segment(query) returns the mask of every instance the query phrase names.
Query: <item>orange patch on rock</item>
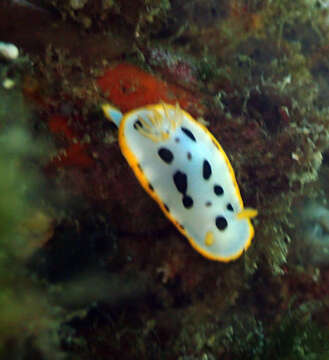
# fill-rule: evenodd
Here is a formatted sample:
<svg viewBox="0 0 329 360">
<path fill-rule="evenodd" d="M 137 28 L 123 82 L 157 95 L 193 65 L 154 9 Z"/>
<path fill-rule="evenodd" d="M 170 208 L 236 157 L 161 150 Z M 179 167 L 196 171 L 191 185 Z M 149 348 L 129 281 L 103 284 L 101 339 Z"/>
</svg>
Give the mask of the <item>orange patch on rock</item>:
<svg viewBox="0 0 329 360">
<path fill-rule="evenodd" d="M 49 118 L 48 122 L 48 126 L 52 133 L 58 134 L 62 134 L 66 139 L 71 140 L 72 140 L 74 136 L 72 131 L 69 127 L 67 123 L 67 118 L 63 116 L 59 115 L 53 115 Z"/>
<path fill-rule="evenodd" d="M 186 90 L 176 85 L 169 84 L 131 64 L 125 63 L 121 63 L 106 71 L 102 77 L 97 82 L 102 91 L 105 93 L 109 101 L 119 108 L 123 113 L 133 109 L 147 105 L 158 103 L 162 101 L 172 104 L 178 102 L 180 106 L 186 110 L 199 115 L 201 108 L 196 97 Z"/>
<path fill-rule="evenodd" d="M 76 166 L 80 168 L 86 168 L 91 167 L 93 163 L 92 159 L 87 152 L 87 147 L 85 144 L 77 142 L 74 140 L 76 137 L 73 130 L 69 127 L 67 118 L 63 116 L 59 115 L 52 115 L 48 121 L 48 126 L 52 133 L 63 136 L 67 142 L 67 146 L 65 149 L 65 153 L 58 155 L 56 159 L 53 160 L 51 165 L 58 167 L 67 167 Z"/>
</svg>

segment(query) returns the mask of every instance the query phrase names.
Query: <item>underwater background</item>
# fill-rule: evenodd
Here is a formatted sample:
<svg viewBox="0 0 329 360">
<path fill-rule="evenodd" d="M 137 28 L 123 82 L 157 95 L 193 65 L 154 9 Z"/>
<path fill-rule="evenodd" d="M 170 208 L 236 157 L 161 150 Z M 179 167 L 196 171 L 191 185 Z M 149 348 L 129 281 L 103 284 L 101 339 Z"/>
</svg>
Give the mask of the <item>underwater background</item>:
<svg viewBox="0 0 329 360">
<path fill-rule="evenodd" d="M 329 0 L 0 0 L 0 359 L 122 359 L 237 360 L 244 359 L 329 360 Z M 102 104 L 112 104 L 124 112 L 158 102 L 177 104 L 210 130 L 222 145 L 234 169 L 244 202 L 259 211 L 254 221 L 255 236 L 249 249 L 235 261 L 224 263 L 207 259 L 194 250 L 142 188 L 120 152 L 116 127 L 103 116 Z"/>
</svg>

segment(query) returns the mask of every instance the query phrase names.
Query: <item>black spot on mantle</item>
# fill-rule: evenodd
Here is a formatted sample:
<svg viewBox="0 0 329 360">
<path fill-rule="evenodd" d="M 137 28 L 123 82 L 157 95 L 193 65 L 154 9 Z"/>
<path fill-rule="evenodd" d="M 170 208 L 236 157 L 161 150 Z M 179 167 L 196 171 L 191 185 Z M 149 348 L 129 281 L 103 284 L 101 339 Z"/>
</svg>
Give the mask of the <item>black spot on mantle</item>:
<svg viewBox="0 0 329 360">
<path fill-rule="evenodd" d="M 222 216 L 217 216 L 215 221 L 216 225 L 216 226 L 220 231 L 224 231 L 227 228 L 228 224 L 226 219 Z"/>
<path fill-rule="evenodd" d="M 219 185 L 214 185 L 214 193 L 218 196 L 220 196 L 224 194 L 224 192 L 223 188 Z"/>
<path fill-rule="evenodd" d="M 203 177 L 206 181 L 207 180 L 209 179 L 212 173 L 212 170 L 210 164 L 207 160 L 204 160 L 203 163 L 203 169 L 202 171 Z"/>
<path fill-rule="evenodd" d="M 187 209 L 189 209 L 193 207 L 193 203 L 194 203 L 192 198 L 190 196 L 186 195 L 187 196 L 184 196 L 182 200 L 183 204 L 183 206 Z"/>
<path fill-rule="evenodd" d="M 181 127 L 181 129 L 187 137 L 189 137 L 192 141 L 196 142 L 196 139 L 192 132 L 188 129 L 184 127 Z"/>
<path fill-rule="evenodd" d="M 162 161 L 163 161 L 168 164 L 172 163 L 174 157 L 171 151 L 168 149 L 164 147 L 163 147 L 158 150 L 158 154 Z"/>
<path fill-rule="evenodd" d="M 173 176 L 173 180 L 176 187 L 179 193 L 185 194 L 187 190 L 187 175 L 184 173 L 180 171 L 176 171 L 174 175 Z"/>
</svg>

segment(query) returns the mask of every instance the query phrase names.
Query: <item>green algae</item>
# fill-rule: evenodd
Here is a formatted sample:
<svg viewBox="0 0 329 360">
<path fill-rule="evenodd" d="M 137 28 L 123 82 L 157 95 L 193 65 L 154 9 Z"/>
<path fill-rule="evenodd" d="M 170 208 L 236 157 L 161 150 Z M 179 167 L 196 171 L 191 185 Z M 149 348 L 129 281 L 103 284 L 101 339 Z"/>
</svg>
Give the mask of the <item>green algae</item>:
<svg viewBox="0 0 329 360">
<path fill-rule="evenodd" d="M 290 314 L 286 314 L 282 321 L 265 334 L 262 323 L 251 325 L 251 331 L 246 331 L 245 325 L 239 321 L 237 325 L 241 332 L 239 335 L 239 329 L 235 329 L 234 335 L 229 339 L 230 346 L 228 346 L 228 351 L 233 353 L 234 358 L 239 359 L 260 359 L 265 360 L 277 358 L 282 359 L 304 360 L 309 359 L 319 360 L 326 359 L 329 354 L 328 339 L 329 341 L 329 333 L 327 328 L 319 325 L 311 319 L 310 313 L 310 309 L 313 308 L 313 312 L 317 308 L 319 304 L 305 304 Z"/>
<path fill-rule="evenodd" d="M 0 170 L 1 174 L 0 185 L 1 196 L 0 207 L 0 283 L 1 287 L 0 302 L 0 355 L 6 357 L 10 357 L 17 353 L 19 357 L 31 346 L 35 352 L 50 355 L 57 359 L 62 357 L 62 352 L 59 348 L 59 339 L 57 334 L 61 321 L 60 309 L 49 302 L 47 292 L 40 281 L 28 270 L 27 263 L 39 240 L 45 237 L 45 230 L 49 225 L 46 217 L 33 218 L 37 210 L 36 205 L 39 201 L 38 187 L 41 183 L 36 162 L 42 163 L 45 152 L 45 142 L 33 139 L 29 123 L 33 116 L 31 110 L 23 99 L 20 89 L 20 81 L 21 73 L 17 69 L 15 79 L 15 86 L 11 89 L 0 88 L 0 121 L 1 125 L 0 140 Z M 30 226 L 26 223 L 31 220 Z M 1 65 L 3 70 L 6 65 Z"/>
<path fill-rule="evenodd" d="M 149 1 L 139 0 L 135 1 L 134 4 L 120 0 L 73 0 L 69 1 L 59 0 L 42 1 L 37 2 L 43 6 L 49 7 L 49 5 L 65 19 L 72 20 L 81 26 L 84 30 L 93 29 L 100 29 L 111 32 L 129 34 L 129 36 L 139 37 L 147 35 L 159 26 L 158 23 L 162 22 L 170 8 L 170 4 L 169 0 L 147 0 Z"/>
</svg>

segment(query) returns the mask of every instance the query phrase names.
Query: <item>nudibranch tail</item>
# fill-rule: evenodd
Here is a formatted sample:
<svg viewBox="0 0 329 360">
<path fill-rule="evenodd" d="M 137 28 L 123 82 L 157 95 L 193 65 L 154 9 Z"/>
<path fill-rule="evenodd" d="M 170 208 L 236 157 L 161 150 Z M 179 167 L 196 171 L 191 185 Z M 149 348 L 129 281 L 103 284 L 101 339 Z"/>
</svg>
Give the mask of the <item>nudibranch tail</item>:
<svg viewBox="0 0 329 360">
<path fill-rule="evenodd" d="M 109 104 L 103 104 L 101 107 L 106 118 L 111 121 L 118 127 L 120 126 L 121 121 L 123 117 L 123 115 L 121 111 L 113 106 Z"/>
<path fill-rule="evenodd" d="M 245 219 L 250 219 L 256 217 L 258 215 L 258 211 L 256 209 L 250 208 L 244 208 L 244 209 L 240 211 L 240 212 L 236 214 L 236 218 L 240 220 Z"/>
</svg>

